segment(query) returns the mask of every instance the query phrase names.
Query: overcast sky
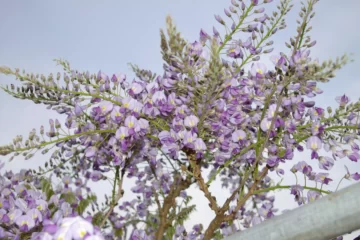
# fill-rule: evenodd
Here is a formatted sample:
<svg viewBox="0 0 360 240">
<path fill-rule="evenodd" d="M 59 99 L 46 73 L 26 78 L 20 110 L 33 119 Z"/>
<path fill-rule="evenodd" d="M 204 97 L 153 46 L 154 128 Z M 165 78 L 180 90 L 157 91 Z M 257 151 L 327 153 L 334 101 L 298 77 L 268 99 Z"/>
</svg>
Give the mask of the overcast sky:
<svg viewBox="0 0 360 240">
<path fill-rule="evenodd" d="M 223 14 L 223 8 L 229 6 L 230 1 L 222 0 L 184 0 L 180 1 L 166 0 L 107 1 L 83 0 L 73 1 L 69 0 L 55 1 L 40 0 L 34 1 L 0 0 L 0 65 L 25 69 L 29 72 L 50 74 L 61 70 L 52 60 L 57 57 L 68 60 L 74 68 L 81 71 L 88 70 L 94 73 L 101 70 L 109 74 L 120 72 L 133 76 L 127 64 L 131 62 L 162 75 L 162 63 L 159 45 L 159 28 L 165 27 L 165 18 L 168 13 L 174 18 L 178 28 L 189 41 L 197 40 L 201 28 L 210 33 L 213 25 L 221 28 L 214 19 L 213 14 Z M 316 98 L 322 107 L 335 106 L 334 97 L 346 93 L 354 100 L 360 97 L 359 86 L 360 49 L 358 45 L 360 41 L 360 32 L 357 25 L 360 6 L 360 0 L 322 0 L 316 7 L 317 14 L 313 22 L 312 38 L 319 43 L 312 49 L 312 56 L 322 59 L 339 56 L 345 53 L 353 53 L 355 61 L 341 70 L 331 82 L 321 86 L 325 93 Z M 30 130 L 47 124 L 49 118 L 59 117 L 55 113 L 47 110 L 42 106 L 13 98 L 0 91 L 0 145 L 7 144 L 15 136 L 20 134 L 27 135 Z M 287 52 L 284 42 L 294 35 L 296 30 L 295 19 L 297 18 L 300 1 L 294 0 L 295 7 L 287 17 L 288 28 L 273 37 L 277 50 Z M 344 174 L 344 163 L 356 171 L 360 170 L 359 165 L 345 159 L 336 161 L 337 166 L 331 172 L 335 181 L 329 188 L 334 190 L 338 181 Z M 207 225 L 212 215 L 208 208 L 208 204 L 198 204 L 198 211 L 192 215 L 191 224 L 200 223 Z M 19 169 L 43 164 L 45 159 L 40 156 L 26 162 L 19 158 L 7 165 L 8 169 Z M 279 198 L 278 207 L 292 208 L 296 206 L 286 190 L 276 194 Z M 222 202 L 227 196 L 220 187 L 215 185 L 211 189 Z M 196 192 L 194 200 L 197 204 L 206 201 L 201 193 Z M 10 77 L 0 76 L 0 84 L 6 84 L 15 81 Z M 308 155 L 301 155 L 287 166 L 302 160 L 308 160 Z M 290 176 L 286 183 L 294 184 L 294 179 Z M 271 10 L 278 1 L 274 0 L 274 3 L 269 5 Z"/>
</svg>

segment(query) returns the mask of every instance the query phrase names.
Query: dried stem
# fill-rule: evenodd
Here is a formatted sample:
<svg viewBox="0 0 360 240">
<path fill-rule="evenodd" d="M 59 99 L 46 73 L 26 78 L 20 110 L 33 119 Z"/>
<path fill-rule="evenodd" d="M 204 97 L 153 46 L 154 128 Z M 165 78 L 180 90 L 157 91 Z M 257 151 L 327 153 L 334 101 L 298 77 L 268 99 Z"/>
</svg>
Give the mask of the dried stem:
<svg viewBox="0 0 360 240">
<path fill-rule="evenodd" d="M 163 206 L 162 207 L 159 212 L 160 221 L 159 224 L 158 229 L 155 234 L 155 239 L 158 240 L 162 240 L 163 238 L 164 232 L 166 232 L 168 220 L 167 222 L 167 217 L 172 206 L 176 205 L 176 199 L 180 194 L 181 191 L 186 189 L 190 186 L 192 182 L 190 177 L 188 177 L 184 180 L 182 179 L 180 175 L 175 175 L 174 178 L 174 182 L 167 197 L 164 200 Z"/>
<path fill-rule="evenodd" d="M 266 175 L 268 171 L 269 170 L 266 166 L 259 176 L 255 181 L 251 187 L 246 195 L 238 200 L 235 210 L 230 214 L 229 215 L 225 215 L 225 213 L 229 208 L 230 203 L 232 199 L 236 196 L 236 194 L 240 189 L 241 191 L 241 186 L 235 191 L 233 193 L 230 198 L 228 198 L 221 209 L 219 209 L 218 213 L 214 219 L 212 220 L 204 234 L 204 240 L 210 240 L 213 236 L 214 233 L 219 227 L 222 222 L 227 221 L 233 220 L 235 218 L 236 214 L 240 209 L 253 194 L 256 189 L 258 184 Z"/>
<path fill-rule="evenodd" d="M 209 204 L 210 207 L 215 213 L 216 214 L 219 208 L 218 207 L 216 199 L 210 192 L 207 185 L 206 184 L 201 174 L 201 173 L 197 176 L 195 176 L 195 178 L 197 181 L 199 185 L 200 190 L 204 192 L 205 197 L 209 200 L 210 203 Z M 196 168 L 200 168 L 200 166 L 198 165 L 196 165 Z"/>
</svg>

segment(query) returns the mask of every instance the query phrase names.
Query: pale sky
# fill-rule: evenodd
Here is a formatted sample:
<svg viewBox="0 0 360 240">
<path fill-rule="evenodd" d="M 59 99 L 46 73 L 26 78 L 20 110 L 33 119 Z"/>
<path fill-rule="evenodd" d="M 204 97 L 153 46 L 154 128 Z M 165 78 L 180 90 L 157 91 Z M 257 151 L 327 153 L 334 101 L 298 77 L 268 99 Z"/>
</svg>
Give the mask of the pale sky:
<svg viewBox="0 0 360 240">
<path fill-rule="evenodd" d="M 214 19 L 214 13 L 223 15 L 223 8 L 230 6 L 230 1 L 222 0 L 184 0 L 180 1 L 166 0 L 107 1 L 83 0 L 73 1 L 69 0 L 55 1 L 40 0 L 36 1 L 0 0 L 0 65 L 23 68 L 29 72 L 48 74 L 63 70 L 52 61 L 55 57 L 68 60 L 74 69 L 95 73 L 101 70 L 109 74 L 120 72 L 126 73 L 131 81 L 133 76 L 127 64 L 131 62 L 162 75 L 162 63 L 159 44 L 159 28 L 164 28 L 166 15 L 171 14 L 183 36 L 191 42 L 198 39 L 200 28 L 211 34 L 214 24 L 220 31 L 221 27 Z M 355 61 L 338 72 L 337 76 L 331 82 L 320 86 L 325 92 L 315 99 L 322 107 L 335 106 L 334 97 L 346 93 L 353 99 L 358 99 L 360 95 L 359 87 L 360 47 L 356 44 L 360 43 L 360 33 L 357 26 L 360 4 L 360 0 L 322 0 L 316 7 L 317 14 L 312 23 L 312 39 L 319 43 L 312 49 L 312 56 L 322 60 L 353 52 Z M 36 105 L 29 101 L 22 101 L 0 92 L 0 145 L 6 144 L 19 134 L 27 135 L 32 128 L 38 129 L 42 125 L 48 126 L 48 119 L 59 117 L 56 113 L 46 110 L 44 106 Z M 293 0 L 296 5 L 287 17 L 287 28 L 273 37 L 277 51 L 287 51 L 284 44 L 296 31 L 295 19 L 297 18 L 300 0 Z M 191 216 L 188 226 L 198 223 L 208 224 L 213 215 L 208 208 L 208 204 L 201 204 L 206 200 L 198 190 L 193 189 L 198 211 Z M 336 162 L 336 166 L 331 172 L 335 182 L 328 188 L 333 190 L 344 173 L 344 164 L 355 171 L 360 171 L 360 165 L 344 159 Z M 7 165 L 7 169 L 19 169 L 44 164 L 45 158 L 39 155 L 26 162 L 19 158 Z M 285 208 L 297 207 L 287 190 L 275 194 L 278 198 L 277 206 L 286 206 Z M 228 192 L 215 185 L 211 189 L 221 202 L 227 197 Z M 0 85 L 15 82 L 13 78 L 0 76 Z M 308 160 L 308 155 L 303 154 L 287 165 L 289 166 L 301 160 Z M 289 176 L 285 183 L 294 184 L 293 176 Z M 272 9 L 279 0 L 275 0 L 268 6 Z M 4 162 L 8 158 L 1 158 Z"/>
</svg>

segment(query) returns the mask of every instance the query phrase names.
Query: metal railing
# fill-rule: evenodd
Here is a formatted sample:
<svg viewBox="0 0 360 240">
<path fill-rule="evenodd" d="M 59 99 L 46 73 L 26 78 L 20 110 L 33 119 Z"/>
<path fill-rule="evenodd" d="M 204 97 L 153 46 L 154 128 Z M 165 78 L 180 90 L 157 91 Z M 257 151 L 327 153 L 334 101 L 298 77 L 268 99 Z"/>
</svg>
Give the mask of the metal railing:
<svg viewBox="0 0 360 240">
<path fill-rule="evenodd" d="M 351 232 L 360 229 L 360 183 L 357 183 L 341 190 L 330 194 L 318 200 L 282 214 L 244 231 L 238 232 L 224 239 L 227 240 L 328 240 Z"/>
</svg>

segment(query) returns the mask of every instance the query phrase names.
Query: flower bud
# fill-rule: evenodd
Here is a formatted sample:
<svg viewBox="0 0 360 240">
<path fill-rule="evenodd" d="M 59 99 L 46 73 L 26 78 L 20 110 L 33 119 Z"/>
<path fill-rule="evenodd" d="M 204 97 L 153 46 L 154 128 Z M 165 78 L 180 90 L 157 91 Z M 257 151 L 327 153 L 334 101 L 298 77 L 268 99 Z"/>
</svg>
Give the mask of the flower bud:
<svg viewBox="0 0 360 240">
<path fill-rule="evenodd" d="M 49 149 L 44 149 L 44 151 L 43 149 L 41 153 L 44 154 L 48 153 Z"/>
<path fill-rule="evenodd" d="M 267 49 L 262 52 L 264 53 L 267 54 L 265 53 L 270 53 L 275 49 L 273 48 L 269 48 L 271 49 Z"/>
<path fill-rule="evenodd" d="M 241 5 L 241 9 L 244 11 L 246 7 L 246 6 L 242 1 Z"/>
<path fill-rule="evenodd" d="M 223 19 L 218 15 L 215 15 L 215 18 L 220 24 L 225 25 L 225 23 Z"/>
<path fill-rule="evenodd" d="M 213 31 L 214 35 L 218 37 L 219 36 L 219 32 L 217 31 L 215 27 L 213 27 Z"/>
<path fill-rule="evenodd" d="M 252 61 L 256 61 L 260 60 L 260 56 L 257 56 L 253 58 L 252 57 Z"/>
<path fill-rule="evenodd" d="M 348 180 L 350 180 L 350 176 L 352 176 L 348 173 L 346 174 L 345 174 L 344 178 Z"/>
<path fill-rule="evenodd" d="M 256 13 L 263 13 L 265 10 L 266 9 L 262 7 L 262 8 L 257 9 L 253 12 Z"/>
<path fill-rule="evenodd" d="M 61 128 L 61 125 L 58 119 L 56 119 L 55 122 L 55 128 L 57 129 Z"/>
<path fill-rule="evenodd" d="M 332 113 L 332 109 L 329 105 L 329 107 L 327 107 L 327 111 L 330 115 Z"/>
<path fill-rule="evenodd" d="M 252 38 L 254 41 L 257 37 L 254 31 L 252 33 Z"/>
<path fill-rule="evenodd" d="M 312 47 L 316 44 L 316 41 L 314 41 L 312 42 L 306 46 L 309 48 Z"/>
<path fill-rule="evenodd" d="M 235 23 L 232 23 L 231 29 L 234 31 L 236 27 Z"/>
<path fill-rule="evenodd" d="M 260 26 L 260 32 L 263 33 L 264 33 L 264 25 L 262 23 Z"/>
<path fill-rule="evenodd" d="M 231 2 L 235 7 L 239 7 L 239 5 L 235 0 L 231 0 Z"/>
<path fill-rule="evenodd" d="M 231 13 L 226 9 L 224 9 L 224 11 L 225 15 L 229 17 L 230 19 L 231 17 Z"/>
<path fill-rule="evenodd" d="M 27 160 L 33 157 L 34 154 L 29 153 L 29 155 L 28 153 L 25 157 L 25 160 Z"/>
<path fill-rule="evenodd" d="M 232 6 L 230 6 L 229 9 L 232 13 L 237 13 L 237 10 Z"/>
</svg>

